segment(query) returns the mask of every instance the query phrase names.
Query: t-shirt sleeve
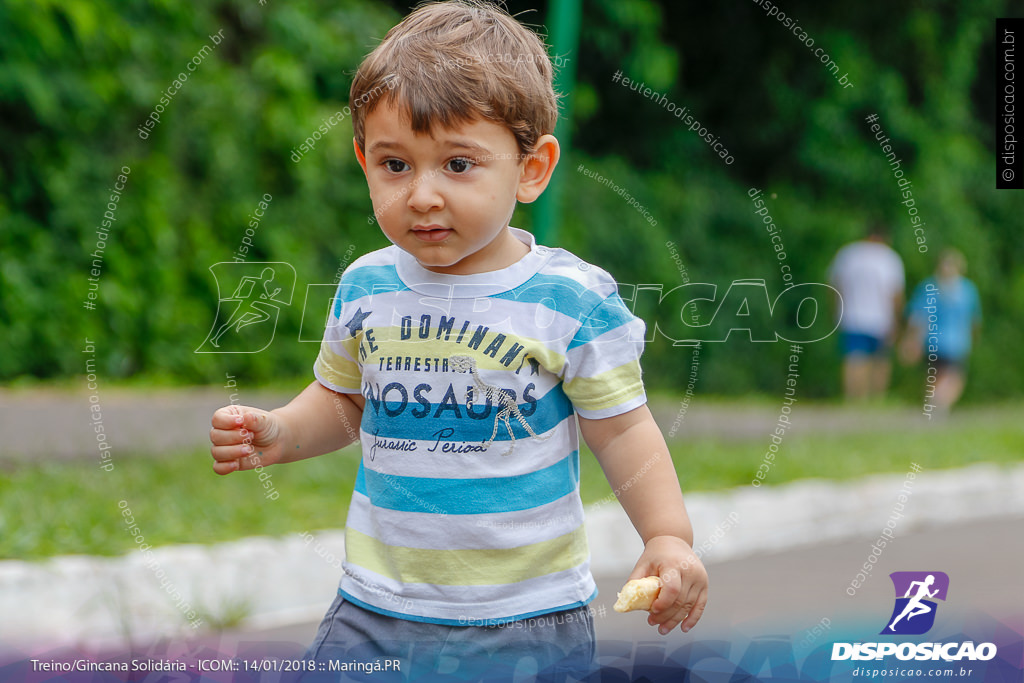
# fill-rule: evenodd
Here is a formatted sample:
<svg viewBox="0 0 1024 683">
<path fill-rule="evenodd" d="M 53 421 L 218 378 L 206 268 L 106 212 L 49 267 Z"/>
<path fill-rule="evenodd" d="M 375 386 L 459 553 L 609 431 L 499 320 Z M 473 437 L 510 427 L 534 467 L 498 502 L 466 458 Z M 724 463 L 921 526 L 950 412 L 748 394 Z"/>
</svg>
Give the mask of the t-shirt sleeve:
<svg viewBox="0 0 1024 683">
<path fill-rule="evenodd" d="M 613 293 L 604 299 L 582 318 L 581 324 L 567 348 L 563 389 L 573 404 L 575 410 L 584 418 L 597 419 L 612 417 L 643 405 L 646 401 L 639 360 L 643 350 L 646 327 L 644 321 L 631 313 L 617 293 Z"/>
<path fill-rule="evenodd" d="M 361 337 L 357 319 L 363 312 L 351 301 L 346 302 L 346 296 L 350 299 L 357 294 L 354 288 L 346 283 L 343 277 L 331 305 L 326 327 L 319 354 L 314 364 L 314 374 L 321 384 L 328 388 L 341 393 L 361 393 L 361 372 L 358 360 L 358 348 Z"/>
</svg>

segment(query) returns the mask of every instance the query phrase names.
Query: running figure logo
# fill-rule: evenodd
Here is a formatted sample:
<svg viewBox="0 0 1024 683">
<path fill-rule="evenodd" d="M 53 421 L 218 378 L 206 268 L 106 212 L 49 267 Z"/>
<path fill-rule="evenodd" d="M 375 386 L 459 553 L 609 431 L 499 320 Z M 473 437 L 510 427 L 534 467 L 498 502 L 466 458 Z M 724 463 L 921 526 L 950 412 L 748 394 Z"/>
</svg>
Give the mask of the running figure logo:
<svg viewBox="0 0 1024 683">
<path fill-rule="evenodd" d="M 256 353 L 266 348 L 273 340 L 281 307 L 290 305 L 296 279 L 295 271 L 290 264 L 281 262 L 243 263 L 237 262 L 221 262 L 210 267 L 218 287 L 218 309 L 210 332 L 195 353 Z M 230 290 L 230 296 L 222 295 Z"/>
<path fill-rule="evenodd" d="M 945 601 L 949 584 L 949 576 L 943 572 L 932 571 L 928 572 L 895 572 L 890 574 L 896 593 L 895 607 L 887 625 L 880 634 L 918 635 L 926 633 L 933 626 L 936 614 L 937 604 L 934 599 Z"/>
</svg>

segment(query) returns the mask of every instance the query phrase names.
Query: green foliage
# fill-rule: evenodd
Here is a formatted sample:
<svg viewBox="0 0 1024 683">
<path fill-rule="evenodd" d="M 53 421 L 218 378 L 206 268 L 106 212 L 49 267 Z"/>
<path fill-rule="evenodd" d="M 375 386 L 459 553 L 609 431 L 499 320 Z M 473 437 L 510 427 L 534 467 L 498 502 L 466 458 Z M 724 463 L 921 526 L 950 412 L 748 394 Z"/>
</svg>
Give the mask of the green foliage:
<svg viewBox="0 0 1024 683">
<path fill-rule="evenodd" d="M 352 73 L 362 57 L 412 4 L 363 0 L 267 2 L 224 0 L 205 4 L 11 0 L 0 7 L 0 331 L 0 378 L 55 378 L 84 372 L 80 350 L 86 337 L 96 342 L 99 370 L 107 378 L 172 378 L 176 383 L 219 382 L 226 369 L 251 383 L 307 375 L 317 346 L 297 341 L 307 284 L 333 282 L 342 263 L 387 243 L 373 223 L 364 179 L 352 156 L 350 121 L 335 125 L 295 164 L 293 150 L 345 105 Z M 1013 230 L 1024 205 L 1020 193 L 993 190 L 993 22 L 1012 9 L 1007 0 L 960 3 L 944 0 L 887 7 L 793 0 L 787 10 L 839 67 L 835 77 L 791 31 L 755 3 L 677 3 L 666 0 L 595 0 L 586 4 L 577 69 L 573 145 L 558 172 L 565 177 L 564 215 L 557 243 L 609 270 L 624 283 L 683 284 L 666 242 L 674 243 L 690 281 L 715 283 L 724 292 L 733 279 L 764 278 L 773 297 L 783 286 L 773 247 L 746 193 L 763 188 L 796 282 L 820 282 L 834 252 L 876 220 L 891 227 L 894 247 L 905 257 L 910 287 L 929 273 L 942 246 L 964 250 L 986 310 L 985 332 L 972 360 L 968 397 L 1018 394 L 1024 381 L 1024 359 L 1014 352 L 1024 308 L 1023 246 Z M 218 293 L 209 266 L 233 259 L 264 193 L 273 197 L 252 238 L 247 260 L 289 261 L 299 275 L 293 304 L 283 309 L 274 342 L 265 353 L 226 355 L 194 354 L 213 322 Z M 786 345 L 732 340 L 704 346 L 700 390 L 728 393 L 777 392 L 785 375 Z M 920 254 L 894 178 L 864 116 L 875 113 L 902 161 L 927 229 L 928 253 Z M 835 393 L 838 360 L 832 339 L 805 348 L 800 391 L 807 396 Z M 649 383 L 664 390 L 684 386 L 691 367 L 687 355 L 663 340 L 650 345 L 644 359 Z M 660 103 L 611 81 L 616 70 L 650 87 L 706 125 L 736 159 L 730 166 Z M 89 282 L 101 222 L 121 166 L 131 169 L 104 247 L 98 284 Z M 653 226 L 619 196 L 575 169 L 580 161 L 626 189 L 658 222 Z M 181 72 L 187 75 L 144 140 L 138 131 Z M 510 0 L 508 9 L 532 24 L 543 24 L 545 6 Z M 908 399 L 920 393 L 920 368 L 900 372 L 896 383 Z M 212 47 L 193 73 L 184 71 L 203 46 Z M 521 207 L 514 224 L 530 227 L 530 208 Z M 96 311 L 84 309 L 91 284 L 97 287 Z M 843 73 L 855 86 L 844 89 L 835 78 Z"/>
<path fill-rule="evenodd" d="M 763 277 L 773 295 L 783 288 L 775 252 L 746 191 L 762 188 L 797 282 L 823 282 L 830 259 L 841 246 L 863 236 L 871 222 L 886 224 L 907 268 L 908 291 L 931 272 L 941 248 L 954 245 L 965 253 L 985 307 L 985 327 L 972 359 L 967 398 L 1017 395 L 1024 381 L 1024 365 L 1010 349 L 1024 316 L 1020 269 L 1024 249 L 1012 226 L 1024 207 L 1020 192 L 994 190 L 993 21 L 1011 10 L 1004 0 L 965 4 L 943 1 L 887 7 L 795 1 L 783 8 L 839 66 L 835 75 L 785 26 L 753 2 L 730 5 L 663 2 L 654 17 L 622 7 L 650 3 L 606 1 L 586 17 L 578 86 L 600 104 L 581 113 L 572 137 L 578 150 L 561 172 L 567 174 L 572 208 L 566 213 L 562 237 L 568 248 L 606 267 L 623 282 L 664 282 L 666 290 L 681 282 L 665 242 L 677 244 L 690 281 L 715 283 L 723 292 L 734 279 Z M 710 392 L 781 391 L 787 345 L 732 341 L 705 345 L 700 367 L 700 388 Z M 800 392 L 817 396 L 836 393 L 839 361 L 834 337 L 806 347 L 801 365 Z M 921 253 L 896 181 L 865 117 L 873 112 L 897 151 L 925 225 L 928 253 Z M 656 386 L 680 389 L 690 372 L 689 353 L 661 340 L 647 347 L 646 374 Z M 726 145 L 736 162 L 727 166 L 703 140 L 666 109 L 667 103 L 686 108 Z M 579 161 L 623 187 L 652 213 L 659 223 L 653 230 L 638 212 L 604 186 L 573 170 Z M 678 54 L 678 74 L 666 87 L 656 60 L 640 61 L 641 45 L 658 44 Z M 896 386 L 905 398 L 920 399 L 922 368 L 897 369 Z M 650 98 L 612 82 L 611 75 L 618 71 L 656 91 Z M 854 87 L 842 88 L 836 79 L 845 74 Z"/>
<path fill-rule="evenodd" d="M 290 262 L 299 275 L 295 305 L 284 309 L 277 335 L 296 340 L 306 284 L 331 282 L 349 245 L 357 255 L 387 243 L 366 220 L 372 211 L 361 172 L 351 160 L 351 127 L 346 117 L 295 164 L 290 153 L 346 104 L 351 69 L 397 16 L 369 1 L 273 3 L 264 8 L 253 2 L 226 2 L 202 6 L 141 3 L 7 3 L 0 53 L 1 134 L 6 143 L 0 153 L 0 211 L 4 237 L 0 250 L 0 328 L 9 351 L 0 355 L 0 378 L 28 374 L 43 378 L 83 372 L 80 352 L 87 337 L 97 342 L 98 365 L 104 376 L 173 375 L 181 382 L 206 382 L 223 375 L 225 365 L 247 376 L 265 378 L 307 370 L 317 347 L 309 344 L 279 344 L 272 354 L 194 355 L 213 321 L 218 292 L 208 267 L 234 257 L 264 193 L 273 197 L 251 240 L 255 246 L 244 258 Z M 98 234 L 119 169 L 131 169 L 108 231 Z M 90 270 L 99 269 L 96 310 L 86 310 Z M 153 130 L 138 130 L 171 89 Z M 189 73 L 186 66 L 206 47 L 209 54 Z M 179 72 L 188 77 L 174 93 Z"/>
</svg>

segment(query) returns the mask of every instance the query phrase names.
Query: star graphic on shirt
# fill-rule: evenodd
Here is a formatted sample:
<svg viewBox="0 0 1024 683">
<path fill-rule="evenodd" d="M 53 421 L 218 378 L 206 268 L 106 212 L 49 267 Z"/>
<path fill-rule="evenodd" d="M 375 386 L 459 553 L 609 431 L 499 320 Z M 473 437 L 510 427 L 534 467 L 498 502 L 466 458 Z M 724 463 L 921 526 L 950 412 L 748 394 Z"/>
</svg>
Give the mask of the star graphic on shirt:
<svg viewBox="0 0 1024 683">
<path fill-rule="evenodd" d="M 363 330 L 363 321 L 369 316 L 372 311 L 364 312 L 359 308 L 349 321 L 344 325 L 350 330 L 350 336 L 355 337 L 356 333 Z"/>
<path fill-rule="evenodd" d="M 514 374 L 519 374 L 524 364 L 528 361 L 531 367 L 531 376 L 535 374 L 539 374 L 539 362 L 527 353 L 523 357 Z"/>
</svg>

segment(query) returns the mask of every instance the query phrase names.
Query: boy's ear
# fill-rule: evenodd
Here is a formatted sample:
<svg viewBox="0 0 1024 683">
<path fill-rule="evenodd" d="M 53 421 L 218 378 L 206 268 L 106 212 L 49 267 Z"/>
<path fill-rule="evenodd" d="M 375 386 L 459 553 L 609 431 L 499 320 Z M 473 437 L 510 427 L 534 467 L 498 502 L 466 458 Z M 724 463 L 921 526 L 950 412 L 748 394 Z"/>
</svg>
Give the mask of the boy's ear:
<svg viewBox="0 0 1024 683">
<path fill-rule="evenodd" d="M 365 174 L 367 169 L 367 164 L 364 153 L 361 149 L 359 144 L 355 137 L 353 139 L 353 143 L 355 152 L 357 159 Z"/>
<path fill-rule="evenodd" d="M 516 195 L 517 200 L 524 203 L 530 203 L 536 200 L 543 192 L 549 183 L 560 156 L 560 148 L 557 140 L 553 135 L 545 134 L 540 137 L 537 142 L 536 151 L 525 159 L 522 170 Z"/>
</svg>

